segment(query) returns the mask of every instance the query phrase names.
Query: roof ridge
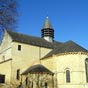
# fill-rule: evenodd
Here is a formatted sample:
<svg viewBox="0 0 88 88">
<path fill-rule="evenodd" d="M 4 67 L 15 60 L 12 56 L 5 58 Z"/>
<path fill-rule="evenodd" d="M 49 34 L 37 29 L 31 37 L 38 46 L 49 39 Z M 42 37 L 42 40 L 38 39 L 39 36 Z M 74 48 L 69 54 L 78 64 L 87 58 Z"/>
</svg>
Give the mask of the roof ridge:
<svg viewBox="0 0 88 88">
<path fill-rule="evenodd" d="M 38 38 L 43 39 L 43 38 L 36 36 L 25 34 L 24 34 L 20 32 L 10 31 L 6 31 L 9 33 L 17 33 L 17 34 L 26 36 Z"/>
<path fill-rule="evenodd" d="M 75 41 L 70 40 L 64 43 L 73 43 L 81 48 L 85 49 L 86 50 L 88 49 L 86 49 L 80 45 L 79 44 L 74 42 Z"/>
</svg>

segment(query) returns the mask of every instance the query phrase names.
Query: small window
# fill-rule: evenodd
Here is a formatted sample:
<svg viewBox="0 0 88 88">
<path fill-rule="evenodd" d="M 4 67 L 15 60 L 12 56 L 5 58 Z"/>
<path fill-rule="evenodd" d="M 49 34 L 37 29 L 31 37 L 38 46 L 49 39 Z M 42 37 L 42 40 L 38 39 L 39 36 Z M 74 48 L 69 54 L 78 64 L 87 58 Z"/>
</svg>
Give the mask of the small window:
<svg viewBox="0 0 88 88">
<path fill-rule="evenodd" d="M 69 83 L 70 83 L 70 71 L 68 70 L 66 70 L 66 82 Z"/>
<path fill-rule="evenodd" d="M 0 83 L 5 83 L 5 75 L 0 74 Z"/>
<path fill-rule="evenodd" d="M 21 45 L 18 45 L 18 51 L 21 51 Z"/>
<path fill-rule="evenodd" d="M 17 74 L 16 77 L 18 81 L 20 78 L 20 69 L 17 69 Z"/>
</svg>

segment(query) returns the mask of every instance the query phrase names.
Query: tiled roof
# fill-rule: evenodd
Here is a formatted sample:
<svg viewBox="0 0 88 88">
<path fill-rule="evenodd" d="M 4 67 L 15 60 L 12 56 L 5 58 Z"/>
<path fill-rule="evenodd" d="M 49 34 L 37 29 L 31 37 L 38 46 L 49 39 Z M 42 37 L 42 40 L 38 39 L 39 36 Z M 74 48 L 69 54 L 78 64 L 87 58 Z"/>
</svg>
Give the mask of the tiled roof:
<svg viewBox="0 0 88 88">
<path fill-rule="evenodd" d="M 55 73 L 52 72 L 48 69 L 42 65 L 40 64 L 36 65 L 30 67 L 25 71 L 21 74 L 24 75 L 25 75 L 29 73 L 33 74 L 40 73 L 45 73 L 53 75 Z"/>
<path fill-rule="evenodd" d="M 70 40 L 71 41 L 68 41 L 62 44 L 58 47 L 54 49 L 43 58 L 45 58 L 53 55 L 62 53 L 75 52 L 88 52 L 87 50 L 74 42 Z"/>
<path fill-rule="evenodd" d="M 13 41 L 23 43 L 37 46 L 41 47 L 50 48 L 52 49 L 56 47 L 57 46 L 61 45 L 62 43 L 54 41 L 55 42 L 51 43 L 42 38 L 38 37 L 31 36 L 19 33 L 10 31 L 7 31 L 12 38 Z"/>
</svg>

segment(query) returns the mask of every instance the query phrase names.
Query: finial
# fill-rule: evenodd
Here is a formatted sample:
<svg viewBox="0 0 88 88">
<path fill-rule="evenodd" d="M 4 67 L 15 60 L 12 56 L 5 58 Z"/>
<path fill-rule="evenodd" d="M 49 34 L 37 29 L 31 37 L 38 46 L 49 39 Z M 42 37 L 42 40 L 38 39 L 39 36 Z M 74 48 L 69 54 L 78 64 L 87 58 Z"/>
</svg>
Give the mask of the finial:
<svg viewBox="0 0 88 88">
<path fill-rule="evenodd" d="M 48 19 L 48 14 L 46 18 Z"/>
<path fill-rule="evenodd" d="M 48 19 L 48 12 L 47 10 L 46 18 Z"/>
</svg>

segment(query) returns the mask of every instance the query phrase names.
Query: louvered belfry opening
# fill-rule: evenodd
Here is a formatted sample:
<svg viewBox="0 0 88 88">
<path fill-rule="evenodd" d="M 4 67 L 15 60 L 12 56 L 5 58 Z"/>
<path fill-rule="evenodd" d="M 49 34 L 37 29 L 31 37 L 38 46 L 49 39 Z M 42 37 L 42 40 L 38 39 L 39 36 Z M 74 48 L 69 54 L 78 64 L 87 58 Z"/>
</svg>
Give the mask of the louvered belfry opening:
<svg viewBox="0 0 88 88">
<path fill-rule="evenodd" d="M 54 30 L 49 28 L 44 28 L 46 29 L 42 29 L 41 32 L 42 38 L 46 36 L 48 36 L 54 38 Z"/>
<path fill-rule="evenodd" d="M 39 65 L 36 65 L 29 67 L 26 71 L 22 73 L 22 82 L 24 87 L 27 86 L 25 87 L 32 88 L 49 88 L 47 87 L 51 88 L 54 88 L 54 76 L 53 78 L 54 75 L 55 74 L 48 69 L 42 65 L 38 64 Z M 24 79 L 23 80 L 23 78 L 24 78 Z"/>
</svg>

